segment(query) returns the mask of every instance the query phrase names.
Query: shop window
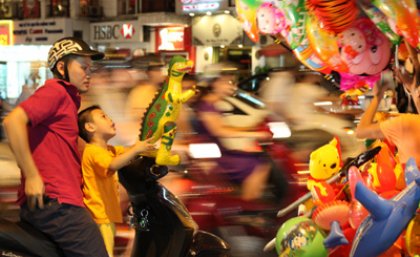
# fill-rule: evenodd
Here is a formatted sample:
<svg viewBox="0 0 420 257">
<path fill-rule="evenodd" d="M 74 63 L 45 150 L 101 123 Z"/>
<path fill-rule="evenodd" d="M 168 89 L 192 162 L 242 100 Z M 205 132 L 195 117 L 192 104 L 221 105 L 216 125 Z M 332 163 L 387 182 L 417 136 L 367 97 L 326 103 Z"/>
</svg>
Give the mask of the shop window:
<svg viewBox="0 0 420 257">
<path fill-rule="evenodd" d="M 136 0 L 118 0 L 118 14 L 121 15 L 125 15 L 136 14 L 138 9 L 138 1 Z"/>
<path fill-rule="evenodd" d="M 40 1 L 38 0 L 24 0 L 22 1 L 23 9 L 23 16 L 25 19 L 30 18 L 40 18 Z"/>
<path fill-rule="evenodd" d="M 0 0 L 0 19 L 19 19 L 23 18 L 20 12 L 19 11 L 19 3 L 18 1 L 6 0 Z"/>
<path fill-rule="evenodd" d="M 70 15 L 70 7 L 69 0 L 49 0 L 51 1 L 47 1 L 47 16 L 50 17 L 69 17 Z"/>
<path fill-rule="evenodd" d="M 150 12 L 175 12 L 175 1 L 159 0 L 141 0 L 141 12 L 145 13 Z"/>
<path fill-rule="evenodd" d="M 80 10 L 80 16 L 82 17 L 99 18 L 103 16 L 103 9 L 99 2 L 99 0 L 79 0 Z"/>
</svg>

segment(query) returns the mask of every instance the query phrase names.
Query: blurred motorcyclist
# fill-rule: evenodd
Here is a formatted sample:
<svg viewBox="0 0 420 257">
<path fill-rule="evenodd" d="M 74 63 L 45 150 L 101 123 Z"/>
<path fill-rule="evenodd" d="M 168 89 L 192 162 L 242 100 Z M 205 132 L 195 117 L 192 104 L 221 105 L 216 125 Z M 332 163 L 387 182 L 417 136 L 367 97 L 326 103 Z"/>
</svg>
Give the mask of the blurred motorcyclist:
<svg viewBox="0 0 420 257">
<path fill-rule="evenodd" d="M 252 146 L 242 151 L 229 149 L 224 146 L 220 139 L 227 137 L 238 137 L 253 138 L 256 140 L 266 140 L 271 138 L 271 134 L 266 132 L 248 130 L 246 131 L 224 125 L 222 113 L 216 108 L 216 104 L 224 98 L 233 94 L 237 90 L 235 72 L 237 69 L 228 63 L 219 63 L 206 67 L 205 72 L 205 87 L 201 87 L 201 93 L 194 106 L 197 116 L 193 126 L 200 137 L 212 142 L 216 142 L 221 150 L 223 156 L 217 159 L 218 169 L 232 182 L 241 185 L 241 196 L 243 200 L 251 200 L 258 199 L 262 194 L 265 186 L 269 177 L 270 165 L 259 150 Z"/>
</svg>

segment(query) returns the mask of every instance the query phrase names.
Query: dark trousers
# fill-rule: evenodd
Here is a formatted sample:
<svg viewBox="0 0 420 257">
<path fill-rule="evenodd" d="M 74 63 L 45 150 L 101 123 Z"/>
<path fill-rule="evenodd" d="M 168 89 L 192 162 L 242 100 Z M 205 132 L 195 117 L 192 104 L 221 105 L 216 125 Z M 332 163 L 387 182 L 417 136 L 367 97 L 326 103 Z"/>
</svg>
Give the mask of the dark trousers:
<svg viewBox="0 0 420 257">
<path fill-rule="evenodd" d="M 20 215 L 21 219 L 31 224 L 37 229 L 41 231 L 51 238 L 63 251 L 66 257 L 108 257 L 104 243 L 97 225 L 91 217 L 89 212 L 84 208 L 67 204 L 60 204 L 56 199 L 46 199 L 45 205 L 43 209 L 37 209 L 30 211 L 25 203 L 22 205 Z"/>
</svg>

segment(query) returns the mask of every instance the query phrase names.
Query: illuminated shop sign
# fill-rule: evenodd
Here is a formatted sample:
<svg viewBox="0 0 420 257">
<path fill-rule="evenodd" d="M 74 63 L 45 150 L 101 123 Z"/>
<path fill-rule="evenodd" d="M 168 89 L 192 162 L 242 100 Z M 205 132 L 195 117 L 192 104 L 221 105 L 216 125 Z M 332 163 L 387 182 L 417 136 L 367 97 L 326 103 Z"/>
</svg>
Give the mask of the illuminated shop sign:
<svg viewBox="0 0 420 257">
<path fill-rule="evenodd" d="M 159 35 L 158 36 L 158 40 L 157 44 L 158 46 L 158 50 L 163 51 L 177 51 L 184 50 L 185 47 L 184 42 L 184 27 L 167 27 L 165 28 L 160 28 L 158 31 Z"/>
<path fill-rule="evenodd" d="M 13 45 L 13 37 L 12 35 L 13 21 L 3 20 L 2 22 L 0 19 L 0 45 L 4 46 L 7 45 Z"/>
<path fill-rule="evenodd" d="M 14 36 L 15 44 L 49 44 L 57 40 L 70 34 L 71 33 L 66 33 L 66 29 L 67 25 L 70 20 L 62 19 L 40 20 L 34 20 L 14 21 L 14 27 L 13 34 Z"/>
<path fill-rule="evenodd" d="M 91 24 L 91 31 L 90 36 L 91 42 L 99 43 L 116 42 L 140 42 L 140 31 L 141 33 L 140 27 L 137 23 L 137 21 L 126 21 L 124 22 L 113 22 L 95 23 Z"/>
<path fill-rule="evenodd" d="M 183 12 L 191 13 L 192 12 L 199 12 L 212 11 L 216 10 L 221 9 L 221 7 L 223 0 L 180 0 L 182 6 L 181 8 Z"/>
<path fill-rule="evenodd" d="M 230 15 L 226 14 L 221 14 L 219 15 L 206 16 L 199 17 L 195 17 L 192 21 L 192 28 L 193 44 L 196 45 L 219 46 L 223 45 L 227 46 L 233 44 L 241 44 L 243 37 L 243 31 L 242 26 L 237 19 Z M 226 24 L 230 24 L 227 27 Z"/>
</svg>

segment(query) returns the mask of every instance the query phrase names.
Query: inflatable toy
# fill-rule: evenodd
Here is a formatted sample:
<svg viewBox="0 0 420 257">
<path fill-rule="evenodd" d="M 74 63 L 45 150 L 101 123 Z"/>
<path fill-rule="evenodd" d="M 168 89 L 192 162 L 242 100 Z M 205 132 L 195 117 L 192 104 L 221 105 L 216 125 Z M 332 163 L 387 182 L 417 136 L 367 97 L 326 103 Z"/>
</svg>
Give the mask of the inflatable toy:
<svg viewBox="0 0 420 257">
<path fill-rule="evenodd" d="M 356 18 L 359 12 L 355 0 L 308 0 L 307 3 L 308 10 L 316 16 L 320 20 L 322 27 L 331 32 L 339 33 L 350 27 Z"/>
<path fill-rule="evenodd" d="M 193 62 L 180 56 L 175 56 L 170 59 L 168 73 L 169 77 L 165 81 L 161 89 L 157 92 L 155 97 L 146 109 L 142 123 L 140 134 L 140 140 L 152 139 L 153 144 L 159 140 L 160 140 L 160 146 L 156 153 L 153 153 L 153 157 L 156 157 L 156 164 L 161 165 L 177 165 L 180 163 L 180 159 L 179 155 L 171 154 L 171 148 L 175 137 L 176 127 L 176 121 L 183 104 L 195 95 L 195 90 L 191 89 L 182 92 L 182 84 L 181 84 L 184 74 L 192 70 L 193 66 Z"/>
<path fill-rule="evenodd" d="M 411 46 L 416 48 L 420 48 L 419 32 L 420 30 L 420 19 L 418 11 L 415 0 L 374 0 L 373 4 L 383 12 L 387 16 L 390 21 L 395 23 L 397 33 L 402 36 Z"/>
<path fill-rule="evenodd" d="M 406 164 L 405 173 L 407 187 L 391 200 L 386 200 L 380 197 L 376 194 L 368 189 L 363 183 L 358 182 L 356 186 L 355 195 L 357 200 L 361 202 L 370 214 L 359 227 L 355 236 L 350 255 L 350 257 L 375 257 L 386 251 L 398 238 L 415 214 L 420 201 L 420 173 L 413 158 L 410 158 Z"/>
<path fill-rule="evenodd" d="M 277 233 L 276 240 L 276 249 L 279 256 L 284 257 L 327 257 L 328 253 L 323 244 L 325 236 L 323 231 L 319 229 L 313 221 L 304 217 L 296 217 L 288 220 L 281 226 Z"/>
<path fill-rule="evenodd" d="M 279 9 L 275 7 L 272 3 L 266 2 L 261 5 L 257 10 L 256 19 L 257 17 L 257 23 L 259 31 L 263 34 L 267 34 L 274 35 L 280 34 L 286 38 L 290 29 L 290 25 L 286 21 L 284 13 Z"/>
<path fill-rule="evenodd" d="M 338 35 L 338 44 L 341 49 L 341 57 L 347 65 L 349 69 L 349 73 L 356 74 L 371 75 L 379 73 L 387 67 L 391 56 L 391 43 L 376 27 L 368 18 L 361 18 L 355 22 L 351 28 L 347 29 Z"/>
<path fill-rule="evenodd" d="M 317 19 L 314 15 L 309 15 L 306 20 L 306 35 L 309 40 L 310 44 L 314 50 L 322 60 L 324 62 L 332 69 L 339 72 L 347 72 L 348 68 L 341 58 L 338 45 L 334 34 L 320 27 L 319 21 Z"/>
<path fill-rule="evenodd" d="M 245 32 L 250 39 L 254 42 L 258 42 L 259 40 L 259 35 L 257 26 L 256 11 L 258 7 L 261 2 L 252 0 L 235 0 L 236 10 L 238 17 L 239 20 L 242 24 L 242 26 Z"/>
</svg>

